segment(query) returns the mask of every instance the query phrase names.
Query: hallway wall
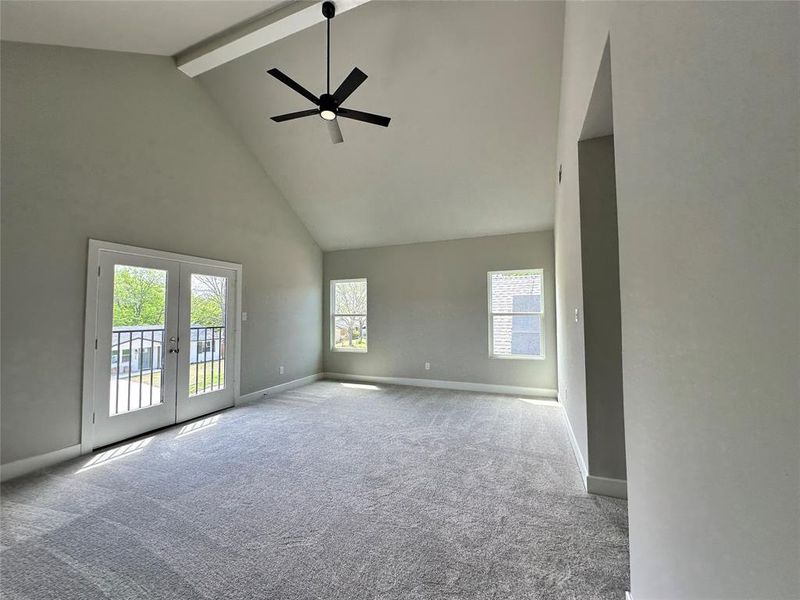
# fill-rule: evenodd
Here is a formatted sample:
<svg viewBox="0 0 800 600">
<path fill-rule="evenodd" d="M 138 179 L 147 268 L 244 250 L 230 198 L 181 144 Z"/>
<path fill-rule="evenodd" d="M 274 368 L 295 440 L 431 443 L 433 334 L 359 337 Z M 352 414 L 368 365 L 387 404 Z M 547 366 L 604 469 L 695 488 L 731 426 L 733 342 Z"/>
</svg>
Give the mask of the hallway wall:
<svg viewBox="0 0 800 600">
<path fill-rule="evenodd" d="M 586 425 L 573 401 L 585 382 L 570 345 L 583 336 L 570 316 L 582 303 L 580 277 L 580 224 L 578 197 L 578 141 L 606 40 L 610 36 L 619 233 L 624 404 L 630 523 L 632 594 L 636 600 L 800 598 L 800 409 L 798 391 L 800 344 L 800 209 L 798 181 L 800 114 L 800 14 L 797 3 L 567 2 L 558 159 L 564 171 L 556 202 L 556 258 L 559 286 L 559 387 L 578 439 L 586 445 Z"/>
</svg>

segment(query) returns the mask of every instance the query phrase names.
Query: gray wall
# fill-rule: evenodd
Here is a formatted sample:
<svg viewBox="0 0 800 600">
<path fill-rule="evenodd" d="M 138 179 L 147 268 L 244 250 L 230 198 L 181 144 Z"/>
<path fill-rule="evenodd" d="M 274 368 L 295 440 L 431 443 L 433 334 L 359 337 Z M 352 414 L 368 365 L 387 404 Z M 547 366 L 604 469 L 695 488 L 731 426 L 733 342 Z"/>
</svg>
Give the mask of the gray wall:
<svg viewBox="0 0 800 600">
<path fill-rule="evenodd" d="M 250 314 L 242 334 L 242 394 L 320 371 L 322 252 L 199 84 L 179 73 L 170 58 L 32 45 L 2 43 L 2 462 L 9 462 L 79 443 L 87 240 L 93 238 L 242 263 L 244 268 L 243 309 Z M 277 375 L 280 363 L 286 366 L 285 376 Z"/>
<path fill-rule="evenodd" d="M 588 443 L 588 467 L 590 475 L 619 479 L 626 479 L 620 305 L 619 266 L 614 148 L 613 135 L 579 142 L 578 146 L 579 162 L 580 216 L 585 352 L 586 403 Z"/>
<path fill-rule="evenodd" d="M 580 270 L 577 143 L 606 39 L 610 31 L 619 238 L 625 421 L 631 555 L 632 592 L 636 600 L 800 598 L 800 414 L 798 395 L 800 316 L 798 142 L 800 123 L 800 22 L 797 3 L 568 2 L 566 12 L 558 159 L 565 174 L 557 194 L 556 231 L 559 284 L 559 310 L 564 317 L 560 358 L 572 357 L 579 337 L 568 317 L 580 300 L 575 279 Z M 580 386 L 582 374 L 566 363 L 559 366 L 562 388 Z"/>
<path fill-rule="evenodd" d="M 361 375 L 418 378 L 522 386 L 556 390 L 556 357 L 553 233 L 540 232 L 416 244 L 330 252 L 324 254 L 325 371 Z M 545 360 L 490 359 L 488 355 L 487 271 L 543 267 L 545 303 Z M 329 338 L 329 280 L 358 277 L 368 278 L 368 324 L 369 350 L 366 354 L 331 352 Z M 432 363 L 430 372 L 423 369 L 426 361 Z"/>
</svg>

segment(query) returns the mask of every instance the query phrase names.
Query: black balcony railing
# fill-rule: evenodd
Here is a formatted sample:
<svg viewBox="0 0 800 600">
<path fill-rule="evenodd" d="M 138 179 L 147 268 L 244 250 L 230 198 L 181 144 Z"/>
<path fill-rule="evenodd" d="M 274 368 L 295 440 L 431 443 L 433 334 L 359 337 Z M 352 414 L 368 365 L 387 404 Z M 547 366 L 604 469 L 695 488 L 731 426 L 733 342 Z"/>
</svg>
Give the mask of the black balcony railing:
<svg viewBox="0 0 800 600">
<path fill-rule="evenodd" d="M 165 351 L 169 351 L 165 342 L 165 329 L 144 327 L 114 328 L 112 333 L 111 366 L 110 415 L 115 415 L 160 404 Z M 190 327 L 190 344 L 180 344 L 181 351 L 189 353 L 189 395 L 192 396 L 225 388 L 226 326 Z"/>
<path fill-rule="evenodd" d="M 135 327 L 137 328 L 115 328 L 112 333 L 111 362 L 111 379 L 110 414 L 114 415 L 152 406 L 161 403 L 161 382 L 163 370 L 164 338 L 165 330 L 160 328 Z"/>
<path fill-rule="evenodd" d="M 225 388 L 225 380 L 226 326 L 213 326 L 211 327 L 191 327 L 190 382 L 189 380 L 190 396 Z"/>
</svg>

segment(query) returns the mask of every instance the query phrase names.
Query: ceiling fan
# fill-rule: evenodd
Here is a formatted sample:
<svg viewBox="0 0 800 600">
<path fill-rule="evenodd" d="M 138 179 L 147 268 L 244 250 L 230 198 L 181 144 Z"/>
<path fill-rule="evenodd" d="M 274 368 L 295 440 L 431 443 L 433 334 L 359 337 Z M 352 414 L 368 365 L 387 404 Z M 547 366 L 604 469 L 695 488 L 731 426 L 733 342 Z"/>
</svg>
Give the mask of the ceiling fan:
<svg viewBox="0 0 800 600">
<path fill-rule="evenodd" d="M 330 91 L 330 24 L 335 15 L 335 7 L 333 2 L 327 1 L 322 4 L 322 12 L 327 21 L 327 92 L 317 97 L 275 67 L 266 72 L 271 75 L 315 104 L 316 108 L 270 117 L 274 122 L 281 122 L 314 115 L 318 115 L 327 122 L 331 139 L 334 144 L 344 142 L 338 122 L 338 116 L 387 127 L 391 118 L 342 107 L 342 103 L 366 80 L 367 75 L 355 67 L 332 95 Z"/>
</svg>

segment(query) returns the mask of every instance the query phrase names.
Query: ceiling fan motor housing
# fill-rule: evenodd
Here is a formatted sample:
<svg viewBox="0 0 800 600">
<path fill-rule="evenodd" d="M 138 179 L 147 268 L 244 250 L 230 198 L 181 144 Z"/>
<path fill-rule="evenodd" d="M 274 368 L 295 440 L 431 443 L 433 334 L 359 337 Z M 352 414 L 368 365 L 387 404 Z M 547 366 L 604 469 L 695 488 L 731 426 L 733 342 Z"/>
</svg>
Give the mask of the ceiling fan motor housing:
<svg viewBox="0 0 800 600">
<path fill-rule="evenodd" d="M 332 19 L 335 15 L 335 6 L 333 2 L 327 1 L 322 4 L 322 10 L 323 16 L 327 19 Z"/>
<path fill-rule="evenodd" d="M 319 108 L 321 117 L 326 120 L 332 120 L 336 117 L 337 109 L 337 103 L 333 96 L 329 94 L 322 94 L 319 99 L 320 101 Z"/>
</svg>

